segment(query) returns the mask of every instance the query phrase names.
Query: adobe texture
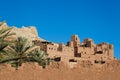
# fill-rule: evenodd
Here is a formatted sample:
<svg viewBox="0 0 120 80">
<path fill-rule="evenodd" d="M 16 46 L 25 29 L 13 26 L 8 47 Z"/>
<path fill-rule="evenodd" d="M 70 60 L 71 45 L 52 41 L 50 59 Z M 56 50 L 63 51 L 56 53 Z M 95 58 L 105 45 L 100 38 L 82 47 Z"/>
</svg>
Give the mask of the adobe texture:
<svg viewBox="0 0 120 80">
<path fill-rule="evenodd" d="M 44 51 L 49 54 L 49 57 L 57 59 L 55 60 L 58 61 L 63 61 L 67 63 L 78 63 L 83 61 L 90 62 L 92 64 L 102 64 L 106 63 L 106 62 L 114 59 L 113 52 L 113 45 L 107 43 L 95 44 L 94 45 L 94 41 L 91 39 L 85 39 L 83 43 L 80 43 L 80 39 L 79 39 L 78 35 L 75 35 L 71 36 L 71 41 L 69 41 L 66 45 L 62 44 L 55 44 L 51 42 L 43 41 L 34 41 L 33 40 L 34 44 L 38 44 L 39 45 L 41 50 Z"/>
</svg>

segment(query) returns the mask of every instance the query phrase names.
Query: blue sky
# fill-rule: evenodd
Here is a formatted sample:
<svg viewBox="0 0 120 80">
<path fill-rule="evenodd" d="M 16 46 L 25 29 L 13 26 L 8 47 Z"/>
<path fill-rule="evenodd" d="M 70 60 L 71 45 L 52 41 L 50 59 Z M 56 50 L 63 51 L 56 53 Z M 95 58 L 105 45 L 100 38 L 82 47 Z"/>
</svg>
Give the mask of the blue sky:
<svg viewBox="0 0 120 80">
<path fill-rule="evenodd" d="M 15 26 L 21 27 L 22 26 L 32 26 L 30 25 L 36 26 L 39 32 L 39 36 L 47 40 L 55 42 L 61 42 L 65 43 L 70 40 L 70 36 L 74 34 L 78 34 L 80 38 L 81 42 L 86 38 L 91 38 L 93 39 L 95 43 L 107 42 L 111 44 L 114 44 L 115 52 L 115 56 L 119 58 L 120 58 L 120 35 L 119 37 L 120 31 L 120 0 L 0 0 L 0 21 L 5 20 L 8 24 L 10 26 L 14 25 Z"/>
</svg>

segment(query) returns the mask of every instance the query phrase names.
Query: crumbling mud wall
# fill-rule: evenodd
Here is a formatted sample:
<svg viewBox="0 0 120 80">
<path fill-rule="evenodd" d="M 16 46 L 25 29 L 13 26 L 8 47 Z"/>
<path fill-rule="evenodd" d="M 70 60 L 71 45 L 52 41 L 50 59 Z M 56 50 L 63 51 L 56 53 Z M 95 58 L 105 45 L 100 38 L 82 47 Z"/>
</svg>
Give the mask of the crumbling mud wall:
<svg viewBox="0 0 120 80">
<path fill-rule="evenodd" d="M 21 66 L 18 70 L 14 70 L 16 69 L 7 64 L 0 64 L 0 80 L 17 80 L 15 79 L 20 80 L 119 80 L 120 78 L 119 74 L 120 72 L 120 61 L 113 61 L 110 63 L 104 64 L 104 65 L 100 67 L 96 66 L 92 66 L 85 64 L 87 65 L 81 66 L 79 65 L 83 65 L 82 63 L 77 65 L 76 66 L 76 67 L 71 68 L 68 66 L 63 62 L 56 62 L 50 64 L 52 65 L 46 66 L 48 67 L 44 69 L 36 63 L 26 63 Z"/>
</svg>

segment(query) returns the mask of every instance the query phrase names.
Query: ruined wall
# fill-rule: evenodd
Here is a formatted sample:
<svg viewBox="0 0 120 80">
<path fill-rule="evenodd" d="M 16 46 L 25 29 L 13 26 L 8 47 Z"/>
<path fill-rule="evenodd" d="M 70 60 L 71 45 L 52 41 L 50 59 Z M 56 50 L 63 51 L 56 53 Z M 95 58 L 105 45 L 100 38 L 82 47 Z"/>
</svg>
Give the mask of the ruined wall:
<svg viewBox="0 0 120 80">
<path fill-rule="evenodd" d="M 8 40 L 15 39 L 20 36 L 25 37 L 30 41 L 30 43 L 34 40 L 39 40 L 43 41 L 43 39 L 41 38 L 39 38 L 37 31 L 37 29 L 33 26 L 25 27 L 23 26 L 22 28 L 18 28 L 14 26 L 12 26 L 13 28 L 11 31 L 11 33 L 15 33 L 17 35 L 15 35 L 8 37 Z M 1 22 L 0 25 L 0 29 L 4 28 L 8 28 L 9 27 L 6 22 Z"/>
<path fill-rule="evenodd" d="M 49 55 L 49 57 L 61 57 L 61 61 L 63 61 L 68 62 L 69 60 L 69 58 L 73 58 L 74 56 L 74 48 L 73 47 L 69 47 L 64 45 L 58 44 L 60 45 L 54 45 L 48 44 L 47 47 L 47 51 L 46 51 Z"/>
<path fill-rule="evenodd" d="M 94 56 L 94 49 L 93 48 L 85 47 L 80 47 L 76 48 L 78 49 L 77 53 L 79 54 L 80 53 L 81 54 L 81 58 L 91 58 L 92 56 L 93 54 Z"/>
<path fill-rule="evenodd" d="M 113 50 L 113 45 L 105 43 L 100 43 L 102 44 L 98 44 L 95 49 L 95 54 L 98 55 L 102 55 L 102 57 L 100 57 L 104 60 L 108 60 L 107 59 L 109 60 L 112 59 L 110 60 L 114 59 Z"/>
<path fill-rule="evenodd" d="M 76 35 L 75 35 L 71 37 L 71 41 L 67 43 L 67 45 L 62 44 L 58 44 L 56 45 L 52 43 L 53 44 L 49 44 L 43 45 L 45 44 L 40 45 L 41 49 L 42 50 L 49 54 L 49 57 L 61 57 L 61 60 L 65 62 L 70 62 L 85 61 L 89 61 L 93 63 L 103 63 L 109 60 L 113 60 L 114 59 L 113 52 L 113 45 L 112 45 L 105 43 L 98 44 L 94 44 L 94 41 L 91 39 L 85 39 L 83 43 L 80 43 L 80 40 L 78 36 Z"/>
<path fill-rule="evenodd" d="M 30 27 L 26 28 L 28 27 L 17 28 L 15 27 L 10 31 L 17 34 L 14 36 L 13 37 L 15 38 L 19 36 L 25 37 L 30 41 L 35 40 L 39 40 L 37 32 L 35 27 Z"/>
</svg>

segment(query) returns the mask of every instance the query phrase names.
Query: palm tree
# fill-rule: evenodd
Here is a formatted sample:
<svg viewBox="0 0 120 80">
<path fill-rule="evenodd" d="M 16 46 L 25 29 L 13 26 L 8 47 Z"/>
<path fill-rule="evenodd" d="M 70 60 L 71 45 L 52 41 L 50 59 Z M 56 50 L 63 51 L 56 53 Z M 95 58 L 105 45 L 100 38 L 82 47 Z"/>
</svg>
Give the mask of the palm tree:
<svg viewBox="0 0 120 80">
<path fill-rule="evenodd" d="M 7 38 L 13 35 L 15 35 L 15 33 L 11 33 L 11 29 L 13 28 L 2 28 L 0 31 L 0 60 L 4 58 L 4 54 L 2 54 L 6 52 L 4 50 L 11 42 L 12 41 L 8 41 Z"/>
<path fill-rule="evenodd" d="M 1 29 L 0 32 L 0 63 L 7 63 L 5 62 L 12 64 L 12 66 L 16 67 L 17 70 L 19 66 L 22 65 L 23 62 L 29 62 L 27 61 L 38 62 L 41 66 L 45 67 L 48 63 L 49 65 L 50 59 L 51 58 L 47 58 L 47 54 L 43 52 L 38 49 L 39 47 L 34 45 L 30 45 L 27 39 L 23 37 L 18 37 L 17 39 L 10 41 L 7 39 L 11 36 L 16 34 L 15 33 L 11 33 L 11 29 L 13 28 L 3 28 L 5 29 Z M 1 23 L 0 25 L 1 27 Z"/>
<path fill-rule="evenodd" d="M 44 52 L 37 49 L 33 51 L 34 52 L 29 53 L 28 57 L 29 55 L 29 61 L 40 63 L 38 64 L 41 65 L 44 69 L 48 64 L 49 66 L 49 64 L 51 60 L 51 59 L 47 57 L 48 54 Z"/>
<path fill-rule="evenodd" d="M 13 43 L 9 46 L 7 47 L 5 51 L 7 54 L 6 56 L 9 56 L 4 60 L 1 61 L 4 62 L 11 62 L 9 63 L 14 64 L 12 65 L 16 67 L 17 70 L 19 65 L 20 67 L 21 65 L 24 61 L 26 61 L 27 58 L 28 60 L 28 54 L 38 48 L 38 46 L 33 45 L 31 46 L 26 38 L 22 37 L 18 37 L 17 39 L 13 41 L 15 43 Z"/>
</svg>

